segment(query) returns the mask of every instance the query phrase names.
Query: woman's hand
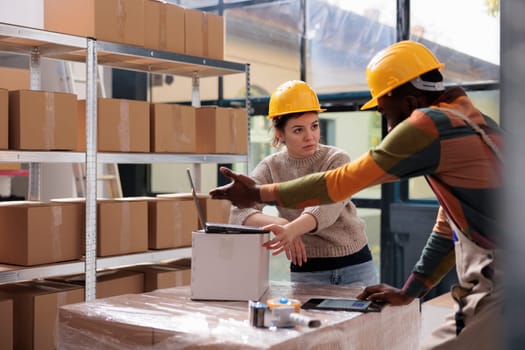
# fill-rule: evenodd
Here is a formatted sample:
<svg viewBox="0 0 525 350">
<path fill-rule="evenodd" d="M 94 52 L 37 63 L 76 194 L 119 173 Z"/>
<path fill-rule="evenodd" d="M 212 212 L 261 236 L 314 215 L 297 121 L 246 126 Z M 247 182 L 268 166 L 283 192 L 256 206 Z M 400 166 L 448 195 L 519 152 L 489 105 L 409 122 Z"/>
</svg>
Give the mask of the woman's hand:
<svg viewBox="0 0 525 350">
<path fill-rule="evenodd" d="M 226 167 L 221 167 L 220 170 L 223 175 L 233 181 L 229 183 L 229 184 L 212 189 L 209 193 L 212 199 L 227 199 L 234 205 L 240 208 L 245 208 L 252 207 L 257 203 L 261 202 L 260 195 L 258 187 L 253 179 L 243 174 L 234 172 Z"/>
<path fill-rule="evenodd" d="M 303 262 L 307 262 L 306 249 L 299 235 L 285 225 L 270 224 L 263 227 L 266 230 L 271 230 L 274 234 L 274 238 L 264 243 L 263 246 L 269 250 L 273 250 L 272 255 L 274 256 L 279 254 L 284 251 L 288 259 L 295 265 L 301 266 Z"/>
</svg>

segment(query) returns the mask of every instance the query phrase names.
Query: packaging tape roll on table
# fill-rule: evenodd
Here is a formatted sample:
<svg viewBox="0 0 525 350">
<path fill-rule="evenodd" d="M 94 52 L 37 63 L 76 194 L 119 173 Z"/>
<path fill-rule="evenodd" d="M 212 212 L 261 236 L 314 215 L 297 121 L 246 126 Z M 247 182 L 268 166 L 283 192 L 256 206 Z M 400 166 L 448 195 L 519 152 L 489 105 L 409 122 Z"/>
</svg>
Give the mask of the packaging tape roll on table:
<svg viewBox="0 0 525 350">
<path fill-rule="evenodd" d="M 276 307 L 289 306 L 293 306 L 295 310 L 296 313 L 299 313 L 300 311 L 301 304 L 299 300 L 294 299 L 282 298 L 271 298 L 273 299 L 268 299 L 266 305 L 267 303 L 268 308 L 271 310 Z"/>
<path fill-rule="evenodd" d="M 263 303 L 256 301 L 249 301 L 249 319 L 250 325 L 260 328 L 269 326 L 269 310 L 267 306 Z"/>
<path fill-rule="evenodd" d="M 249 301 L 248 305 L 249 307 L 249 321 L 251 326 L 262 328 L 270 328 L 274 327 L 279 328 L 289 328 L 298 325 L 314 328 L 319 327 L 321 324 L 320 320 L 310 318 L 299 313 L 301 303 L 296 299 L 278 298 L 274 299 L 269 299 L 266 304 L 256 301 Z"/>
</svg>

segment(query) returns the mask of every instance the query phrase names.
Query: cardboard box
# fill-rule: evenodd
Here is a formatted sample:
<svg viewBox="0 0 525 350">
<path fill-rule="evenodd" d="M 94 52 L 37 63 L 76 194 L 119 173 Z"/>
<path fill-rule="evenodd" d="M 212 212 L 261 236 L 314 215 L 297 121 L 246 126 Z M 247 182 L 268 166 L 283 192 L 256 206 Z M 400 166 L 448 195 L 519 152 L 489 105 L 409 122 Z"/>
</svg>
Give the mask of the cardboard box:
<svg viewBox="0 0 525 350">
<path fill-rule="evenodd" d="M 8 139 L 9 132 L 8 131 L 8 103 L 9 99 L 8 90 L 0 88 L 0 150 L 4 149 L 8 149 L 9 144 Z"/>
<path fill-rule="evenodd" d="M 123 99 L 100 98 L 97 101 L 97 149 L 101 152 L 142 152 L 147 153 L 150 149 L 150 131 L 149 102 Z M 86 116 L 85 107 L 86 109 L 85 100 L 78 101 L 77 117 L 79 126 L 77 130 L 78 140 L 76 147 L 78 151 L 86 151 L 86 129 L 85 122 Z"/>
<path fill-rule="evenodd" d="M 11 90 L 30 90 L 30 75 L 29 69 L 24 69 L 5 67 L 0 67 L 0 88 Z"/>
<path fill-rule="evenodd" d="M 148 245 L 149 249 L 161 249 L 183 247 L 191 246 L 192 240 L 192 232 L 198 229 L 198 220 L 197 215 L 193 201 L 185 199 L 175 198 L 159 198 L 148 202 L 149 229 L 148 238 Z"/>
<path fill-rule="evenodd" d="M 4 297 L 0 297 L 0 350 L 13 350 L 13 300 Z"/>
<path fill-rule="evenodd" d="M 163 264 L 151 264 L 149 265 L 140 265 L 127 267 L 126 270 L 135 271 L 140 272 L 144 274 L 144 291 L 149 292 L 154 290 L 182 286 L 188 286 L 191 282 L 191 269 Z"/>
<path fill-rule="evenodd" d="M 238 300 L 243 301 L 259 299 L 268 287 L 269 271 L 269 252 L 261 245 L 269 239 L 269 234 L 207 234 L 202 231 L 195 231 L 193 234 L 191 271 L 191 298 L 197 300 Z"/>
<path fill-rule="evenodd" d="M 81 245 L 81 234 L 85 225 L 82 210 L 79 204 L 26 202 L 8 202 L 0 203 L 0 262 L 4 263 L 29 266 L 33 265 L 60 262 L 82 258 Z"/>
<path fill-rule="evenodd" d="M 105 270 L 107 271 L 97 272 L 97 287 L 96 298 L 106 298 L 120 295 L 131 294 L 136 294 L 144 292 L 144 274 L 140 272 L 127 271 L 121 270 Z"/>
<path fill-rule="evenodd" d="M 58 310 L 60 306 L 84 301 L 84 291 L 83 287 L 49 281 L 33 281 L 14 284 L 0 285 L 0 297 L 13 298 L 13 349 L 57 349 L 56 329 L 58 316 Z"/>
<path fill-rule="evenodd" d="M 21 163 L 0 163 L 0 170 L 20 170 L 21 168 Z"/>
<path fill-rule="evenodd" d="M 199 107 L 196 112 L 197 130 L 196 138 L 197 144 L 197 153 L 240 154 L 247 154 L 248 140 L 247 115 L 245 109 L 226 108 L 215 106 Z"/>
<path fill-rule="evenodd" d="M 205 40 L 204 47 L 204 57 L 212 58 L 219 60 L 224 60 L 224 20 L 222 16 L 219 16 L 212 13 L 206 12 L 204 18 L 204 24 L 206 36 L 205 34 L 204 39 Z"/>
<path fill-rule="evenodd" d="M 210 198 L 208 194 L 200 193 L 196 193 L 204 216 L 204 221 L 219 223 L 229 223 L 229 218 L 231 203 L 227 200 L 214 200 Z M 193 197 L 191 193 L 173 193 L 171 194 L 160 194 L 156 196 L 159 198 L 174 198 L 174 199 L 187 201 L 191 204 L 192 210 L 195 214 L 195 219 L 199 230 L 203 228 L 199 220 Z"/>
<path fill-rule="evenodd" d="M 206 217 L 208 222 L 223 223 L 229 223 L 229 218 L 231 206 L 231 202 L 227 200 L 215 200 L 208 197 L 201 201 L 201 203 L 204 202 L 204 209 Z"/>
<path fill-rule="evenodd" d="M 167 51 L 169 52 L 184 53 L 185 44 L 184 25 L 184 8 L 173 4 L 165 3 L 155 0 L 144 0 L 144 27 L 145 31 L 144 38 L 144 46 L 150 49 Z"/>
<path fill-rule="evenodd" d="M 173 104 L 156 103 L 151 105 L 150 113 L 151 151 L 159 153 L 196 153 L 196 108 L 189 106 Z"/>
<path fill-rule="evenodd" d="M 147 201 L 143 199 L 127 198 L 120 198 L 112 200 L 98 200 L 97 203 L 97 256 L 101 257 L 127 254 L 140 252 L 144 252 L 148 250 L 148 205 Z"/>
<path fill-rule="evenodd" d="M 185 17 L 184 21 L 185 25 L 185 49 L 184 53 L 188 55 L 197 56 L 201 57 L 204 56 L 204 41 L 203 22 L 204 12 L 194 9 L 186 8 L 184 13 Z"/>
<path fill-rule="evenodd" d="M 148 208 L 147 199 L 142 197 L 126 197 L 114 199 L 97 199 L 97 256 L 107 256 L 120 255 L 132 253 L 143 252 L 148 250 Z M 51 199 L 52 202 L 63 203 L 73 203 L 79 206 L 84 219 L 85 215 L 85 198 L 61 198 L 59 199 Z M 81 244 L 82 252 L 85 252 L 85 225 L 81 232 Z"/>
<path fill-rule="evenodd" d="M 9 148 L 16 150 L 74 150 L 77 144 L 77 134 L 71 131 L 77 129 L 76 109 L 77 99 L 75 94 L 42 91 L 24 90 L 9 91 Z"/>
<path fill-rule="evenodd" d="M 231 129 L 232 131 L 232 142 L 231 144 L 232 148 L 229 153 L 236 154 L 248 154 L 248 121 L 247 110 L 244 108 L 230 108 L 231 121 L 232 125 Z"/>
<path fill-rule="evenodd" d="M 96 299 L 112 297 L 119 295 L 140 293 L 144 292 L 144 274 L 141 272 L 126 270 L 107 270 L 96 272 Z M 67 283 L 81 286 L 85 285 L 85 274 L 74 274 L 76 275 L 59 276 L 47 279 L 47 280 L 63 283 Z"/>
<path fill-rule="evenodd" d="M 185 9 L 185 53 L 189 55 L 195 56 L 212 58 L 220 60 L 224 60 L 224 21 L 222 17 L 214 14 L 192 9 Z"/>
<path fill-rule="evenodd" d="M 231 141 L 231 131 L 228 127 L 228 123 L 221 123 L 221 119 L 224 122 L 230 116 L 226 113 L 226 109 L 219 107 L 202 107 L 196 109 L 196 131 L 197 153 L 204 154 L 225 153 L 230 150 L 229 145 Z"/>
<path fill-rule="evenodd" d="M 80 36 L 94 38 L 98 40 L 140 46 L 144 46 L 144 0 L 84 0 L 80 1 L 62 0 L 44 0 L 44 30 L 59 32 Z"/>
</svg>

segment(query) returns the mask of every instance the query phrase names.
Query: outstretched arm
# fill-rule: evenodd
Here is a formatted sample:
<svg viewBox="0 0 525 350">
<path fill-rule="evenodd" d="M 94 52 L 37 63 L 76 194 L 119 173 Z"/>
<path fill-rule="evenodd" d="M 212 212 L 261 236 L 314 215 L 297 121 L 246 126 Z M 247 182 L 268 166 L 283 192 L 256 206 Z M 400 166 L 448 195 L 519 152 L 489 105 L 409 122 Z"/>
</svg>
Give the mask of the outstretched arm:
<svg viewBox="0 0 525 350">
<path fill-rule="evenodd" d="M 246 208 L 251 207 L 258 203 L 262 202 L 260 195 L 259 187 L 251 177 L 240 173 L 237 173 L 225 167 L 221 167 L 220 170 L 223 175 L 233 181 L 228 184 L 216 188 L 210 191 L 211 199 L 225 199 L 230 200 L 232 204 L 240 208 Z"/>
</svg>

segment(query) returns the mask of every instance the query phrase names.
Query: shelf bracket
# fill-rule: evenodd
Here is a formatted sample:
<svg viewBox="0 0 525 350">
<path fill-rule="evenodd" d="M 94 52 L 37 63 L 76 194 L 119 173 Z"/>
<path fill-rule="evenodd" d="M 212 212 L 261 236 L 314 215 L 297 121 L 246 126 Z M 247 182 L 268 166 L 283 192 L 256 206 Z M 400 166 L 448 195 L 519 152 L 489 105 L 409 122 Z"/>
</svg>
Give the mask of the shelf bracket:
<svg viewBox="0 0 525 350">
<path fill-rule="evenodd" d="M 27 199 L 31 201 L 36 201 L 40 200 L 41 196 L 40 181 L 41 183 L 41 167 L 39 163 L 29 163 L 28 192 Z M 38 47 L 34 47 L 31 51 L 30 58 L 30 86 L 31 90 L 41 90 L 41 58 L 40 51 Z"/>
<path fill-rule="evenodd" d="M 197 71 L 192 72 L 192 106 L 197 108 L 201 107 L 200 96 L 200 84 L 199 75 Z"/>
</svg>

